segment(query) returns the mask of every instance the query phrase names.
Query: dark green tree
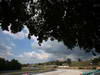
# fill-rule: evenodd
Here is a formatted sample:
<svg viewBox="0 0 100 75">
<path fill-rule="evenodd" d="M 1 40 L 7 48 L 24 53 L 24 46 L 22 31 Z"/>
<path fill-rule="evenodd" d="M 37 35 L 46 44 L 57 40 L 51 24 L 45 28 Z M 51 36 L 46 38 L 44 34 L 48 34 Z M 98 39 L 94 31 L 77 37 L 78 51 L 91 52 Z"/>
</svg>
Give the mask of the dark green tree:
<svg viewBox="0 0 100 75">
<path fill-rule="evenodd" d="M 56 39 L 59 41 L 63 41 L 66 46 L 71 49 L 77 45 L 81 48 L 83 48 L 87 51 L 89 51 L 93 48 L 96 48 L 96 52 L 100 52 L 100 47 L 98 47 L 100 44 L 100 39 L 99 41 L 100 35 L 99 37 L 100 19 L 100 10 L 99 12 L 100 6 L 100 0 L 36 0 L 38 1 L 32 0 L 0 0 L 0 23 L 2 30 L 9 30 L 8 27 L 9 26 L 12 33 L 16 33 L 22 30 L 23 29 L 23 25 L 25 25 L 27 26 L 29 30 L 29 34 L 28 38 L 31 38 L 32 35 L 38 36 L 38 37 L 39 44 L 40 46 L 43 40 L 48 40 L 48 38 L 51 38 L 51 40 Z"/>
<path fill-rule="evenodd" d="M 5 58 L 0 58 L 0 71 L 13 70 L 20 70 L 22 66 L 18 61 L 14 59 L 10 61 L 3 59 Z"/>
<path fill-rule="evenodd" d="M 11 67 L 11 69 L 16 70 L 21 69 L 21 65 L 17 60 L 13 59 L 10 61 Z"/>
<path fill-rule="evenodd" d="M 70 67 L 72 62 L 70 58 L 67 59 L 67 63 Z"/>
<path fill-rule="evenodd" d="M 0 71 L 2 71 L 6 69 L 5 66 L 6 68 L 5 64 L 6 65 L 5 63 L 7 62 L 2 58 L 0 58 Z"/>
<path fill-rule="evenodd" d="M 59 66 L 63 65 L 62 64 L 62 62 L 58 60 L 54 62 L 56 63 L 55 64 Z"/>
<path fill-rule="evenodd" d="M 78 62 L 82 62 L 82 59 L 80 58 L 78 58 Z"/>
<path fill-rule="evenodd" d="M 94 58 L 92 61 L 93 66 L 94 65 L 98 65 L 100 62 L 100 56 L 99 58 Z"/>
</svg>

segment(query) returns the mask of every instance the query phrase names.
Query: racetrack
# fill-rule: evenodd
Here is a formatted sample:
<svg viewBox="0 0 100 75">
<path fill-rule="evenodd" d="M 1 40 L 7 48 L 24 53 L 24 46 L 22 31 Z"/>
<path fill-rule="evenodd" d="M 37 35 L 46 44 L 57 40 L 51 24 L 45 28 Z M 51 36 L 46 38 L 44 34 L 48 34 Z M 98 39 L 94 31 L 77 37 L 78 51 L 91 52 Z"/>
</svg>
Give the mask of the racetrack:
<svg viewBox="0 0 100 75">
<path fill-rule="evenodd" d="M 90 72 L 94 70 L 81 70 L 69 69 L 59 69 L 56 71 L 49 72 L 37 74 L 38 75 L 80 75 L 81 72 Z"/>
<path fill-rule="evenodd" d="M 26 72 L 19 72 L 17 73 L 16 71 L 16 74 L 9 73 L 5 73 L 1 74 L 0 75 L 80 75 L 80 73 L 85 72 L 90 72 L 94 70 L 86 70 L 72 69 L 58 69 L 55 71 L 53 71 L 41 73 L 37 73 L 27 72 L 29 74 L 26 74 Z"/>
</svg>

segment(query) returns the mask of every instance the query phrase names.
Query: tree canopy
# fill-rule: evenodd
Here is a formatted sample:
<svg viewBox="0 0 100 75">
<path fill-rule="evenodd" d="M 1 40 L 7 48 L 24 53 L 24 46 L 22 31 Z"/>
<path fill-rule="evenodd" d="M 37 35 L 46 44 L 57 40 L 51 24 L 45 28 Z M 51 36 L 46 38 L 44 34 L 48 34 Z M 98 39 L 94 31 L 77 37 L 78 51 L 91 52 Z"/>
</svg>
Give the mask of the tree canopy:
<svg viewBox="0 0 100 75">
<path fill-rule="evenodd" d="M 100 61 L 100 57 L 92 59 L 92 63 L 91 61 L 92 65 L 98 65 Z"/>
<path fill-rule="evenodd" d="M 67 59 L 67 63 L 70 67 L 72 62 L 70 58 Z"/>
<path fill-rule="evenodd" d="M 20 70 L 22 66 L 17 60 L 13 59 L 10 61 L 3 59 L 5 58 L 0 58 L 0 71 L 13 70 Z"/>
<path fill-rule="evenodd" d="M 12 33 L 16 33 L 21 31 L 23 29 L 23 25 L 26 25 L 29 30 L 29 33 L 28 38 L 31 38 L 32 35 L 38 36 L 38 40 L 40 45 L 44 39 L 46 41 L 49 39 L 47 38 L 51 38 L 51 40 L 57 39 L 59 41 L 63 41 L 66 46 L 71 49 L 77 45 L 81 48 L 83 48 L 88 51 L 92 49 L 92 48 L 96 48 L 96 52 L 100 52 L 99 48 L 98 46 L 100 45 L 99 42 L 99 27 L 100 21 L 99 22 L 100 16 L 99 12 L 100 6 L 100 1 L 98 0 L 0 0 L 0 23 L 2 30 L 9 30 L 8 26 L 10 26 L 10 29 Z"/>
</svg>

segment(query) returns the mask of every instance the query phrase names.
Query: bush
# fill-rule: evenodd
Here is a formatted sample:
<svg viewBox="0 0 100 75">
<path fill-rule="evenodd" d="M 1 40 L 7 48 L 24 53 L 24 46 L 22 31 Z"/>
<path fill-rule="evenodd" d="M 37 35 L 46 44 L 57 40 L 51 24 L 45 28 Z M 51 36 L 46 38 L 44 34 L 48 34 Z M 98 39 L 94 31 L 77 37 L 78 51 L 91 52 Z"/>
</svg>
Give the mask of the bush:
<svg viewBox="0 0 100 75">
<path fill-rule="evenodd" d="M 83 69 L 83 67 L 79 67 L 79 69 Z"/>
<path fill-rule="evenodd" d="M 92 67 L 92 69 L 96 69 L 96 67 Z"/>
<path fill-rule="evenodd" d="M 21 69 L 22 65 L 16 60 L 14 59 L 10 61 L 8 61 L 2 58 L 0 58 L 0 71 L 11 70 L 17 70 Z"/>
</svg>

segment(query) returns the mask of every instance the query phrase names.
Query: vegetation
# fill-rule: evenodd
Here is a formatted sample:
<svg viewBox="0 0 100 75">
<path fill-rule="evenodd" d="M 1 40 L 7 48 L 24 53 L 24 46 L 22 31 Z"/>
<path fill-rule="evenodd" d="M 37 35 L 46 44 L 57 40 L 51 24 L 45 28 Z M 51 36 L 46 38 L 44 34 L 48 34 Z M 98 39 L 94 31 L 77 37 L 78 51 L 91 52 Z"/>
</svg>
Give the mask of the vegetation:
<svg viewBox="0 0 100 75">
<path fill-rule="evenodd" d="M 72 59 L 70 64 L 69 66 L 68 61 L 71 59 L 68 59 L 64 61 L 57 61 L 59 60 L 55 61 L 51 61 L 43 63 L 33 64 L 24 64 L 22 65 L 22 69 L 17 71 L 9 72 L 2 72 L 0 75 L 4 75 L 4 73 L 7 74 L 12 75 L 17 74 L 21 74 L 26 72 L 33 73 L 38 73 L 43 72 L 54 71 L 59 68 L 60 65 L 62 68 L 75 69 L 97 69 L 95 68 L 100 66 L 100 57 L 98 58 L 96 58 L 84 61 L 83 59 L 80 63 L 80 61 L 72 61 Z M 96 59 L 96 63 L 94 64 L 90 64 L 95 62 L 92 61 L 95 61 Z M 1 64 L 0 67 L 1 69 Z"/>
<path fill-rule="evenodd" d="M 20 70 L 21 69 L 21 65 L 18 61 L 14 59 L 10 61 L 6 60 L 2 58 L 0 58 L 0 71 L 15 70 Z"/>
<path fill-rule="evenodd" d="M 51 66 L 42 64 L 41 65 L 33 64 L 22 64 L 22 66 L 21 70 L 7 71 L 6 71 L 2 72 L 4 71 L 0 72 L 0 75 L 20 75 L 26 73 L 32 73 L 32 74 L 45 72 L 54 71 L 56 70 L 56 66 L 53 66 L 49 65 Z"/>
<path fill-rule="evenodd" d="M 10 29 L 12 33 L 16 33 L 22 30 L 23 29 L 23 25 L 25 25 L 28 27 L 29 31 L 28 39 L 29 37 L 30 39 L 32 35 L 38 36 L 37 40 L 39 41 L 39 45 L 41 45 L 42 41 L 45 40 L 45 41 L 49 39 L 47 38 L 51 38 L 51 40 L 57 39 L 59 41 L 63 41 L 66 46 L 71 49 L 77 45 L 81 48 L 84 48 L 87 52 L 91 50 L 92 48 L 96 48 L 96 52 L 100 52 L 100 46 L 99 48 L 100 42 L 99 37 L 99 30 L 100 20 L 99 22 L 100 17 L 99 15 L 100 11 L 97 11 L 100 9 L 99 4 L 100 4 L 100 0 L 0 0 L 0 23 L 2 30 L 9 30 L 8 26 L 10 26 Z"/>
<path fill-rule="evenodd" d="M 43 65 L 43 66 L 46 66 L 46 65 L 56 65 L 56 68 L 57 66 L 69 66 L 69 67 L 73 67 L 74 68 L 74 67 L 78 67 L 79 69 L 83 69 L 83 68 L 87 67 L 88 69 L 92 69 L 100 66 L 100 57 L 97 57 L 97 58 L 93 58 L 89 60 L 81 60 L 79 57 L 78 61 L 72 61 L 71 59 L 68 59 L 64 61 L 59 61 L 57 60 L 57 61 L 50 61 L 51 62 L 39 63 L 39 64 L 34 64 L 35 66 L 40 66 Z M 81 60 L 81 61 L 80 61 Z"/>
<path fill-rule="evenodd" d="M 51 61 L 43 63 L 35 64 L 38 65 L 54 65 L 61 66 L 66 63 L 66 66 L 67 64 L 68 66 L 67 61 L 61 61 L 55 60 L 57 61 Z"/>
<path fill-rule="evenodd" d="M 69 57 L 67 60 L 67 63 L 70 67 L 71 63 L 71 59 Z"/>
<path fill-rule="evenodd" d="M 81 62 L 83 60 L 79 58 L 78 57 L 78 62 Z"/>
<path fill-rule="evenodd" d="M 99 58 L 95 58 L 92 60 L 92 64 L 95 65 L 100 65 L 100 56 Z"/>
</svg>

